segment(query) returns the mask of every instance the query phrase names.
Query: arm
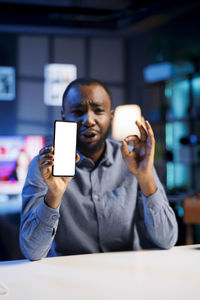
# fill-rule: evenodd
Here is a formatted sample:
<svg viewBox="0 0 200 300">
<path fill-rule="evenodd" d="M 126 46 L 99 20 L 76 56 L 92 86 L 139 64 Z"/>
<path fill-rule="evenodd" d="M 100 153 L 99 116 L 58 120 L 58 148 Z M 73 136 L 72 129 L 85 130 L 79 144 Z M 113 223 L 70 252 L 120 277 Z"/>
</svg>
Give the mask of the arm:
<svg viewBox="0 0 200 300">
<path fill-rule="evenodd" d="M 178 236 L 178 228 L 176 218 L 173 210 L 170 206 L 164 189 L 159 179 L 154 168 L 153 173 L 157 188 L 155 193 L 147 197 L 140 191 L 138 197 L 138 202 L 137 221 L 138 221 L 137 225 L 140 236 L 140 241 L 143 248 L 153 248 L 158 247 L 164 249 L 168 249 L 174 246 L 177 240 Z"/>
<path fill-rule="evenodd" d="M 171 248 L 176 242 L 178 233 L 175 215 L 172 209 L 170 208 L 167 197 L 153 166 L 154 161 L 155 141 L 153 131 L 148 121 L 145 121 L 146 129 L 138 122 L 136 122 L 141 134 L 140 140 L 137 136 L 130 136 L 125 139 L 122 144 L 122 156 L 129 170 L 136 176 L 142 195 L 142 202 L 139 200 L 140 214 L 145 225 L 143 232 L 146 232 L 145 236 L 151 240 L 156 245 L 161 248 Z M 130 141 L 134 142 L 135 147 L 133 151 L 128 150 L 127 142 Z"/>
<path fill-rule="evenodd" d="M 59 217 L 59 207 L 55 210 L 47 206 L 44 200 L 46 194 L 48 189 L 41 175 L 40 171 L 38 167 L 38 157 L 35 157 L 31 163 L 29 167 L 28 173 L 24 187 L 22 193 L 22 200 L 23 200 L 21 216 L 20 235 L 20 245 L 22 252 L 26 258 L 32 260 L 36 260 L 40 259 L 48 254 L 50 248 L 54 238 L 58 223 Z"/>
<path fill-rule="evenodd" d="M 48 147 L 41 150 L 39 156 L 35 157 L 31 163 L 23 190 L 22 194 L 23 202 L 21 215 L 20 236 L 20 246 L 23 253 L 29 260 L 38 260 L 47 255 L 54 239 L 59 219 L 59 210 L 60 204 L 63 194 L 66 189 L 69 182 L 70 182 L 71 178 L 52 177 L 53 153 L 53 147 Z"/>
</svg>

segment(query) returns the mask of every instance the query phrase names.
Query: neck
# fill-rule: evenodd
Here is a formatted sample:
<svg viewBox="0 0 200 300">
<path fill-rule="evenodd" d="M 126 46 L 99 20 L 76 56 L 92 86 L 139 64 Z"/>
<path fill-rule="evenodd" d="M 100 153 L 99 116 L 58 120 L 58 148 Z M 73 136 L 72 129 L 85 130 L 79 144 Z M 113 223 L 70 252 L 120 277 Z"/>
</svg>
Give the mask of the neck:
<svg viewBox="0 0 200 300">
<path fill-rule="evenodd" d="M 88 155 L 89 158 L 93 160 L 93 162 L 97 165 L 100 159 L 103 154 L 105 148 L 105 144 L 103 148 L 102 146 L 102 149 L 95 153 L 90 155 L 89 157 Z"/>
<path fill-rule="evenodd" d="M 100 150 L 96 151 L 98 152 L 87 154 L 89 153 L 85 153 L 82 151 L 80 151 L 81 153 L 92 160 L 95 164 L 96 165 L 97 165 L 102 156 L 104 152 L 106 143 L 104 141 L 104 143 Z"/>
</svg>

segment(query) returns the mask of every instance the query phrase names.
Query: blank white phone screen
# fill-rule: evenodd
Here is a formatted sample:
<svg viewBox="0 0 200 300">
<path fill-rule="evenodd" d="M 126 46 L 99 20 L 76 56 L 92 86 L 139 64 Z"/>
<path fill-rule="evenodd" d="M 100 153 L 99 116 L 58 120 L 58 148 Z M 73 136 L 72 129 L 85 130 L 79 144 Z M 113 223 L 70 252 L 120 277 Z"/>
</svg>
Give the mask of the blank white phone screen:
<svg viewBox="0 0 200 300">
<path fill-rule="evenodd" d="M 75 171 L 76 149 L 76 145 L 77 127 L 77 123 L 73 122 L 59 121 L 55 121 L 54 128 L 54 159 L 53 172 L 53 176 L 57 176 L 61 177 L 68 176 L 73 176 L 75 175 Z"/>
</svg>

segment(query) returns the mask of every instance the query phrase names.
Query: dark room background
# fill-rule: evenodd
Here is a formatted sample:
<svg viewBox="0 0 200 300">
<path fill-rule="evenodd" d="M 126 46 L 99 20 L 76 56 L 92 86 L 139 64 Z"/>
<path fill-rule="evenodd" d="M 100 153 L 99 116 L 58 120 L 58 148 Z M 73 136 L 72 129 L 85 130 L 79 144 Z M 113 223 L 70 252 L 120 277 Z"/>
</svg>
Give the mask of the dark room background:
<svg viewBox="0 0 200 300">
<path fill-rule="evenodd" d="M 44 104 L 44 68 L 47 63 L 76 64 L 78 77 L 93 77 L 103 81 L 107 85 L 113 96 L 113 108 L 119 105 L 128 104 L 140 104 L 144 118 L 149 120 L 153 127 L 157 143 L 156 148 L 155 166 L 165 187 L 172 205 L 179 221 L 180 228 L 178 244 L 184 244 L 186 239 L 186 230 L 183 220 L 184 211 L 183 206 L 183 199 L 188 195 L 196 193 L 200 190 L 200 79 L 200 41 L 199 37 L 200 19 L 200 1 L 167 1 L 144 1 L 139 5 L 137 1 L 107 1 L 93 1 L 73 1 L 64 6 L 61 0 L 54 4 L 43 1 L 42 6 L 36 1 L 32 5 L 36 5 L 39 10 L 37 24 L 37 13 L 32 13 L 30 20 L 27 15 L 20 14 L 21 21 L 13 10 L 16 5 L 29 5 L 24 1 L 0 1 L 0 16 L 4 15 L 0 22 L 0 66 L 11 66 L 15 68 L 16 88 L 16 98 L 12 101 L 0 101 L 0 136 L 14 136 L 39 135 L 48 138 L 52 133 L 54 119 L 60 119 L 60 106 L 48 106 Z M 9 259 L 22 258 L 18 245 L 18 231 L 20 206 L 10 209 L 10 203 L 6 202 L 4 195 L 0 195 L 0 225 L 1 229 L 0 238 L 0 259 Z M 145 81 L 143 69 L 150 65 L 166 63 L 178 66 L 181 71 L 164 80 L 158 80 L 152 83 Z M 49 23 L 41 22 L 42 14 L 46 16 L 43 8 L 62 7 L 64 11 Z M 104 12 L 104 18 L 97 17 L 95 25 L 91 22 L 92 10 L 95 14 Z M 194 241 L 198 242 L 200 238 L 198 225 L 194 225 Z M 56 23 L 56 18 L 64 20 L 68 17 L 65 22 Z M 81 13 L 87 13 L 81 24 Z M 112 12 L 112 18 L 108 21 L 108 12 Z M 70 19 L 66 9 L 71 9 Z M 6 3 L 10 5 L 10 12 Z"/>
</svg>

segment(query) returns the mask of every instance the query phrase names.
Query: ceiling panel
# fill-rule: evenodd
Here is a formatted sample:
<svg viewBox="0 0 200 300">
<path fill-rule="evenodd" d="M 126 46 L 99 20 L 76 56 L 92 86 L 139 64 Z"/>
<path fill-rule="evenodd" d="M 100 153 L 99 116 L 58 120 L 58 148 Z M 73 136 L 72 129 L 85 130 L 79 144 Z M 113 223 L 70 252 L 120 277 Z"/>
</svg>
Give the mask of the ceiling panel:
<svg viewBox="0 0 200 300">
<path fill-rule="evenodd" d="M 63 29 L 93 30 L 123 32 L 137 32 L 141 30 L 147 30 L 153 26 L 155 27 L 170 21 L 172 19 L 191 15 L 191 11 L 199 11 L 200 1 L 194 0 L 186 1 L 188 0 L 169 0 L 168 1 L 158 0 L 75 0 L 0 0 L 0 29 L 7 26 L 13 26 L 42 28 L 48 28 L 52 31 L 52 28 Z"/>
</svg>

